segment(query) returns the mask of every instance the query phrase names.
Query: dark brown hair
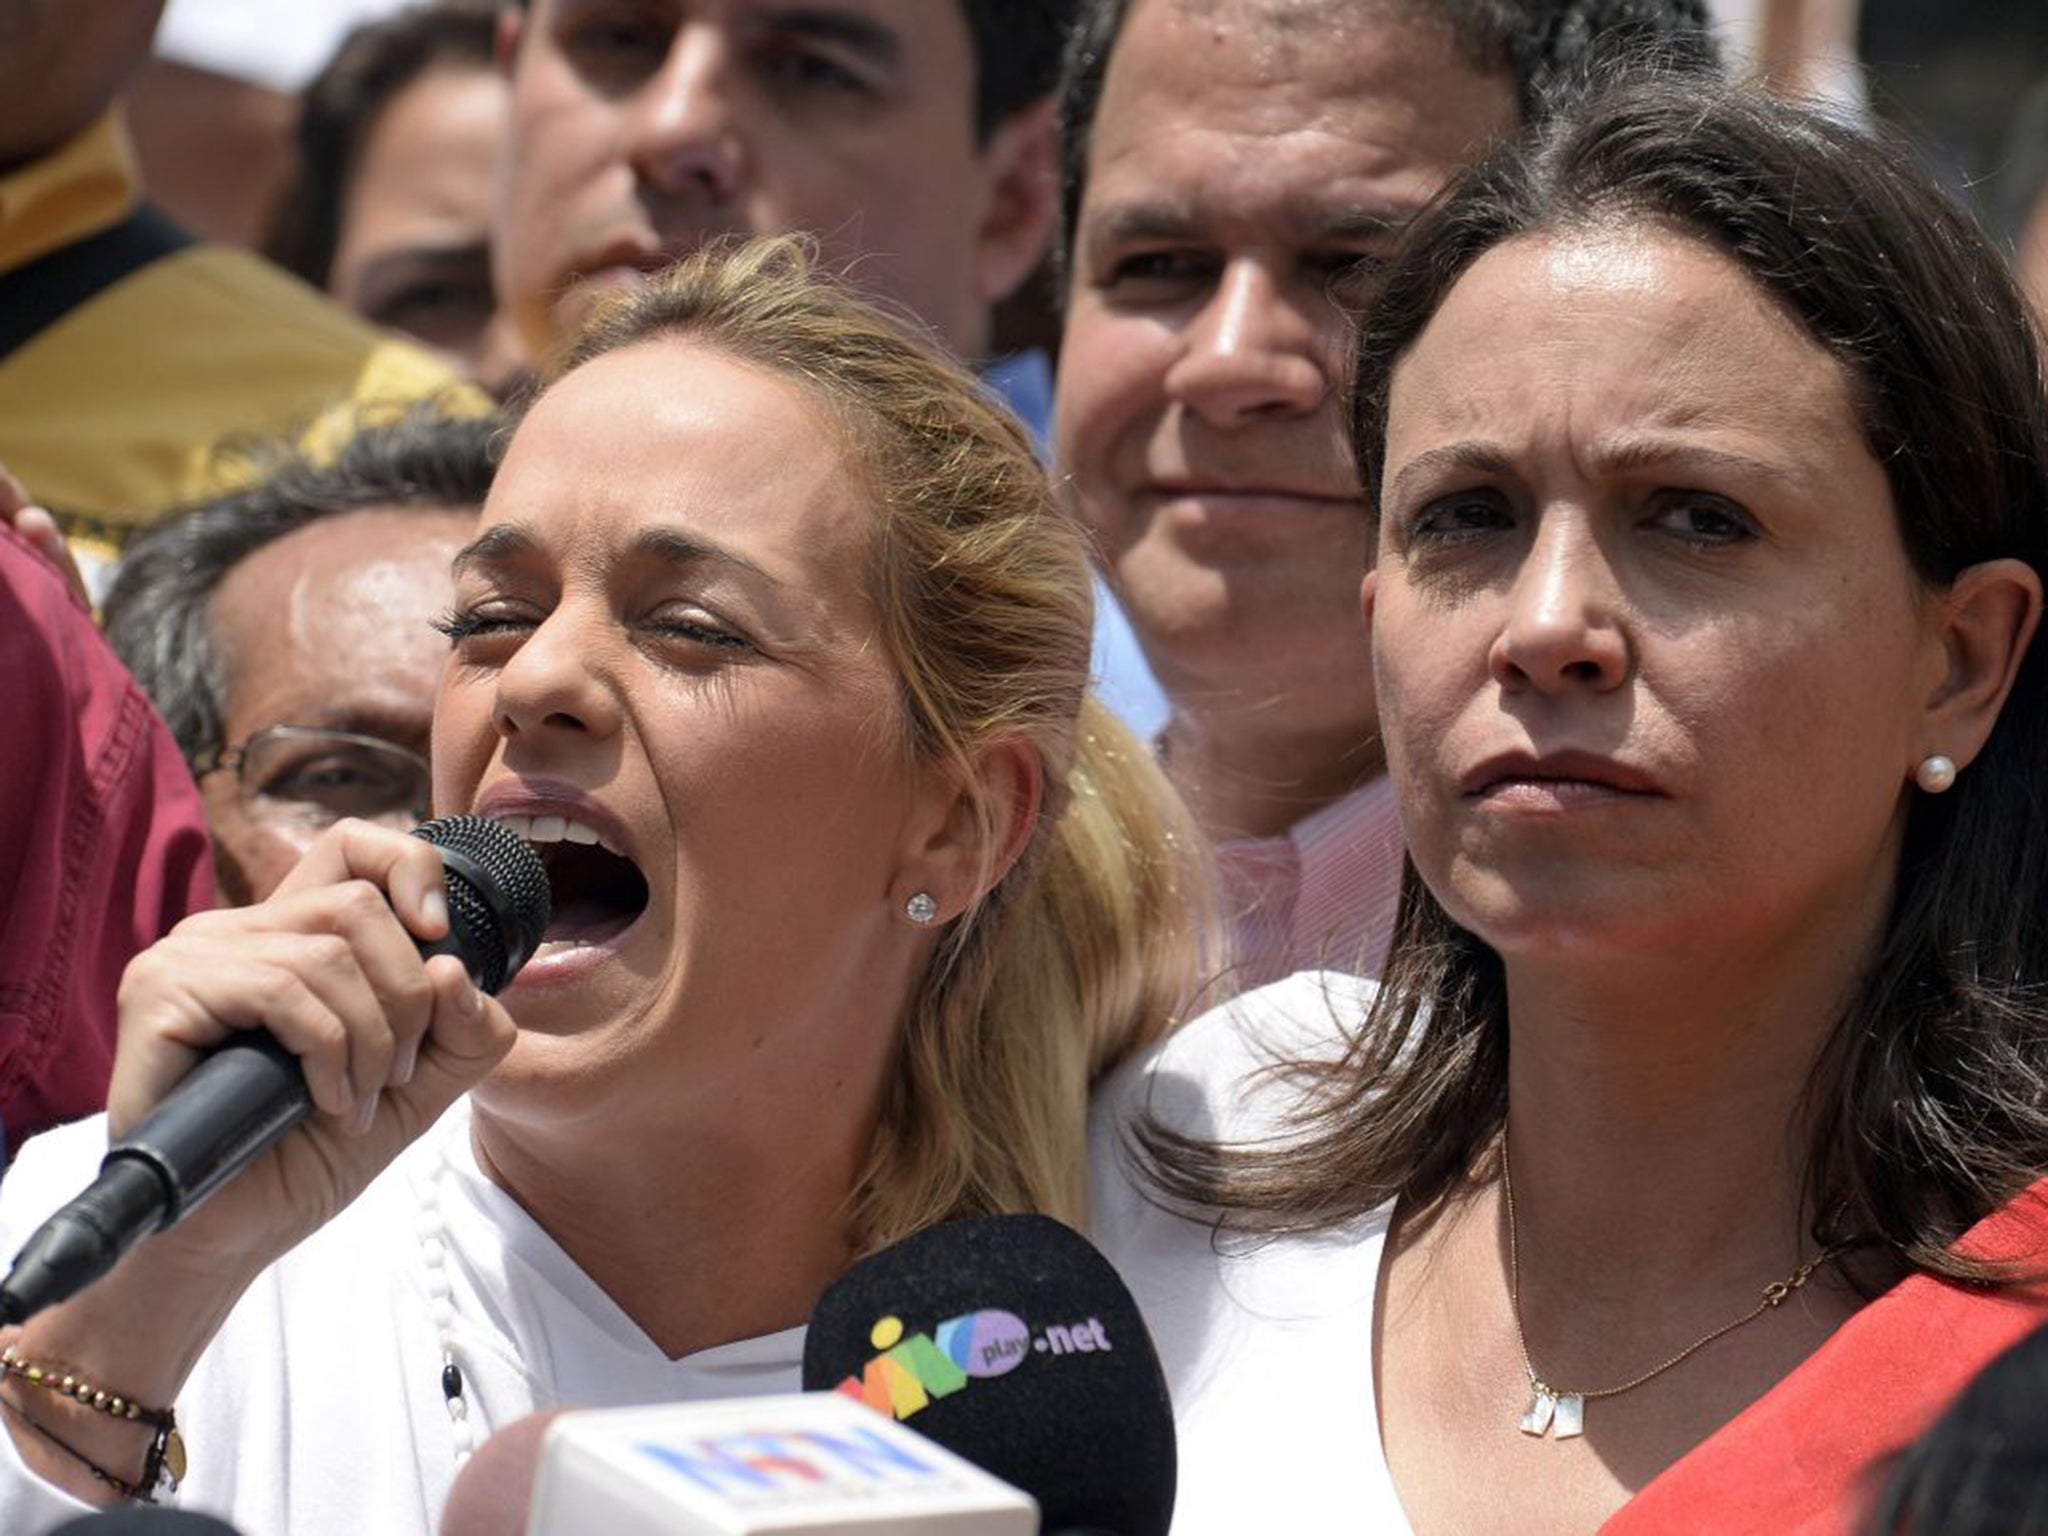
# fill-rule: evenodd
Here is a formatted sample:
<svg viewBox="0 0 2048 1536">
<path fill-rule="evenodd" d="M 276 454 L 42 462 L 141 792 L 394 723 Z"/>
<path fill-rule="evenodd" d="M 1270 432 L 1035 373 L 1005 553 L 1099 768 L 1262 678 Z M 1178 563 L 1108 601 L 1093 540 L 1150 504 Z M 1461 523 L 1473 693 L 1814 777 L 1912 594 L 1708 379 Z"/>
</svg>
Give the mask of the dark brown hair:
<svg viewBox="0 0 2048 1536">
<path fill-rule="evenodd" d="M 406 88 L 436 68 L 489 72 L 494 68 L 495 0 L 436 0 L 356 27 L 300 96 L 292 174 L 273 213 L 263 253 L 316 288 L 326 288 L 340 240 L 344 208 L 368 139 L 388 107 Z"/>
<path fill-rule="evenodd" d="M 985 146 L 993 132 L 1012 116 L 1053 92 L 1065 38 L 1077 0 L 954 0 L 968 29 L 975 65 L 973 111 L 977 146 Z M 511 8 L 526 9 L 531 0 L 504 0 Z"/>
<path fill-rule="evenodd" d="M 108 641 L 166 721 L 188 766 L 226 749 L 222 723 L 237 658 L 221 654 L 214 635 L 211 602 L 220 584 L 237 565 L 270 543 L 326 518 L 372 509 L 475 512 L 482 507 L 496 470 L 499 426 L 495 418 L 459 415 L 432 399 L 389 421 L 361 423 L 332 454 L 282 442 L 234 446 L 250 479 L 241 488 L 172 510 L 135 537 L 125 549 L 102 613 Z"/>
<path fill-rule="evenodd" d="M 1858 398 L 1864 444 L 1886 472 L 1907 554 L 1919 577 L 1938 589 L 1974 563 L 2010 556 L 2048 573 L 2048 393 L 2022 297 L 1991 244 L 1903 150 L 1759 92 L 1711 88 L 1651 71 L 1468 175 L 1412 230 L 1374 294 L 1360 330 L 1353 398 L 1354 447 L 1369 507 L 1377 518 L 1391 375 L 1463 273 L 1485 252 L 1527 234 L 1648 221 L 1696 239 L 1732 259 L 1840 363 Z M 2011 1272 L 1950 1253 L 1952 1239 L 2048 1170 L 2048 647 L 2036 639 L 1984 750 L 1947 795 L 1912 795 L 1892 910 L 1878 952 L 1826 1041 L 1807 1086 L 1807 1201 L 1819 1244 L 1865 1244 L 1874 1273 L 1903 1265 L 1956 1278 L 2000 1278 Z M 1506 1107 L 1507 1009 L 1500 959 L 1447 915 L 1410 866 L 1385 982 L 1340 1062 L 1319 1072 L 1303 1116 L 1307 1137 L 1281 1152 L 1233 1154 L 1152 1131 L 1146 1135 L 1169 1196 L 1230 1208 L 1258 1226 L 1323 1226 L 1398 1196 L 1423 1205 L 1452 1189 L 1500 1131 Z"/>
<path fill-rule="evenodd" d="M 1460 54 L 1476 71 L 1506 77 L 1515 87 L 1524 125 L 1539 124 L 1575 96 L 1611 55 L 1648 46 L 1663 48 L 1669 57 L 1710 73 L 1718 67 L 1719 53 L 1709 28 L 1706 0 L 1355 0 L 1355 8 L 1444 28 Z M 1070 257 L 1087 176 L 1090 140 L 1115 45 L 1134 0 L 1078 0 L 1059 82 L 1058 112 L 1061 148 L 1062 248 Z"/>
</svg>

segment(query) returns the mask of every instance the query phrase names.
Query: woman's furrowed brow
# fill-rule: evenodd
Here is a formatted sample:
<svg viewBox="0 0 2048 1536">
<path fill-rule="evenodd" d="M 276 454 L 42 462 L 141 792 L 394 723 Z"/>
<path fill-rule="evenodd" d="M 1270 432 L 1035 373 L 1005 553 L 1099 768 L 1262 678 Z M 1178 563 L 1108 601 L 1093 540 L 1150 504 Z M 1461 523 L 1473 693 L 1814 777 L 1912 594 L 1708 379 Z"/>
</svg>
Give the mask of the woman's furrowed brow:
<svg viewBox="0 0 2048 1536">
<path fill-rule="evenodd" d="M 639 557 L 681 566 L 721 565 L 740 571 L 775 586 L 781 586 L 780 581 L 753 560 L 722 544 L 668 527 L 650 527 L 639 532 L 632 542 L 633 553 Z"/>
<path fill-rule="evenodd" d="M 752 559 L 718 542 L 665 527 L 650 527 L 635 534 L 628 549 L 633 558 L 686 567 L 717 565 L 741 572 L 776 587 L 783 583 Z M 539 551 L 543 543 L 530 526 L 519 522 L 505 522 L 491 527 L 455 555 L 450 567 L 456 577 L 475 567 L 512 564 Z"/>
<path fill-rule="evenodd" d="M 536 549 L 539 542 L 530 527 L 521 522 L 508 522 L 494 525 L 458 551 L 451 561 L 451 574 L 458 577 L 473 566 L 484 564 L 507 564 Z"/>
</svg>

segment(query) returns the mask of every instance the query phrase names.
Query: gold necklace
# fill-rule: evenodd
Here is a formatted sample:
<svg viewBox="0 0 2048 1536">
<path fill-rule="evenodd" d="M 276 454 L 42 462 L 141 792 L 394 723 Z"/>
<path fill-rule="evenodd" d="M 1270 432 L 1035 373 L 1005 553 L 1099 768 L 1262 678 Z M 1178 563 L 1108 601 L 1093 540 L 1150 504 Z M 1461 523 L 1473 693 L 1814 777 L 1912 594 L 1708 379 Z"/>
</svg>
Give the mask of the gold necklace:
<svg viewBox="0 0 2048 1536">
<path fill-rule="evenodd" d="M 1619 1385 L 1589 1390 L 1578 1390 L 1552 1386 L 1540 1378 L 1530 1358 L 1520 1309 L 1517 1228 L 1506 1128 L 1501 1139 L 1502 1180 L 1509 1239 L 1511 1311 L 1522 1363 L 1532 1394 L 1519 1425 L 1522 1433 L 1540 1439 L 1548 1432 L 1558 1441 L 1582 1435 L 1586 1401 L 1628 1393 L 1680 1364 L 1706 1346 L 1781 1305 L 1840 1250 L 1831 1247 L 1798 1267 L 1785 1279 L 1766 1286 L 1756 1307 L 1710 1331 L 1656 1366 Z"/>
</svg>

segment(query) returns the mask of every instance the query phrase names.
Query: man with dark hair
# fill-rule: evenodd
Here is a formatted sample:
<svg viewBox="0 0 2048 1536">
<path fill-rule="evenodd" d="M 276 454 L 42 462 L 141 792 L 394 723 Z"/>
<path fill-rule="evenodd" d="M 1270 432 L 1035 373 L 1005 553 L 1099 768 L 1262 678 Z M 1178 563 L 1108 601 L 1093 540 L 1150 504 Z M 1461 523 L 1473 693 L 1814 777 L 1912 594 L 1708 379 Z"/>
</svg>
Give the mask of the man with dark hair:
<svg viewBox="0 0 2048 1536">
<path fill-rule="evenodd" d="M 558 351 L 598 299 L 714 238 L 805 231 L 817 237 L 826 261 L 918 319 L 959 356 L 979 366 L 1034 432 L 1043 432 L 1051 392 L 1042 357 L 989 359 L 990 310 L 1032 273 L 1050 241 L 1057 214 L 1057 160 L 1051 95 L 1074 0 L 668 0 L 527 0 L 501 12 L 500 53 L 510 69 L 514 128 L 493 250 L 497 298 L 539 364 Z M 1142 728 L 1156 723 L 1164 708 L 1122 619 L 1102 592 L 1095 671 L 1107 702 Z"/>
<path fill-rule="evenodd" d="M 1056 214 L 1051 94 L 1070 0 L 823 0 L 794 7 L 779 0 L 531 0 L 503 12 L 500 53 L 509 60 L 514 104 L 513 148 L 495 255 L 499 293 L 537 359 L 546 359 L 574 328 L 594 297 L 719 236 L 808 231 L 868 289 L 900 302 L 966 359 L 983 359 L 989 307 L 1019 286 L 1046 249 Z"/>
<path fill-rule="evenodd" d="M 1083 0 L 1061 90 L 1068 301 L 1053 439 L 1076 509 L 1093 530 L 1173 714 L 1160 739 L 1169 771 L 1221 849 L 1243 985 L 1317 965 L 1376 972 L 1392 928 L 1402 857 L 1400 829 L 1378 742 L 1359 590 L 1368 559 L 1365 516 L 1340 417 L 1350 335 L 1340 281 L 1388 250 L 1403 225 L 1459 169 L 1563 100 L 1610 55 L 1643 45 L 1707 66 L 1714 55 L 1698 0 Z"/>
<path fill-rule="evenodd" d="M 264 899 L 321 829 L 347 815 L 409 828 L 429 813 L 428 739 L 433 703 L 448 646 L 431 628 L 453 597 L 449 562 L 468 537 L 493 475 L 495 421 L 426 415 L 359 433 L 330 461 L 290 457 L 252 488 L 177 513 L 142 533 L 130 545 L 106 604 L 107 637 L 161 713 L 201 788 L 222 900 L 239 905 Z"/>
<path fill-rule="evenodd" d="M 512 365 L 498 327 L 490 273 L 490 234 L 508 119 L 506 83 L 495 59 L 497 0 L 434 0 L 358 25 L 299 94 L 291 169 L 269 218 L 265 254 L 364 319 L 413 338 L 470 377 L 496 388 Z"/>
</svg>

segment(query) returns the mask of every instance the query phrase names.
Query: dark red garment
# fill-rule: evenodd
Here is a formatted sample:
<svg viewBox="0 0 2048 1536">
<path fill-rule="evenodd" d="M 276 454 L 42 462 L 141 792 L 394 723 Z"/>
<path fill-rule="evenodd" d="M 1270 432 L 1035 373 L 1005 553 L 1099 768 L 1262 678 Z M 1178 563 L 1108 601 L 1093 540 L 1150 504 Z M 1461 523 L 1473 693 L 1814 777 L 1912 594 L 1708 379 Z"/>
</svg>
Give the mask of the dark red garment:
<svg viewBox="0 0 2048 1536">
<path fill-rule="evenodd" d="M 1864 1307 L 1783 1381 L 1649 1484 L 1600 1528 L 1602 1536 L 1842 1536 L 1861 1530 L 1860 1517 L 1882 1483 L 1884 1461 L 1914 1440 L 1991 1360 L 2048 1321 L 2048 1285 L 1977 1291 L 1914 1275 Z M 1957 1246 L 1974 1255 L 2018 1262 L 2031 1272 L 2048 1266 L 2048 1180 L 1972 1228 Z"/>
<path fill-rule="evenodd" d="M 211 851 L 197 791 L 165 726 L 53 568 L 9 527 L 0 523 L 0 1129 L 10 1150 L 38 1131 L 103 1108 L 113 1055 L 116 987 L 129 959 L 189 913 L 213 904 Z"/>
</svg>

